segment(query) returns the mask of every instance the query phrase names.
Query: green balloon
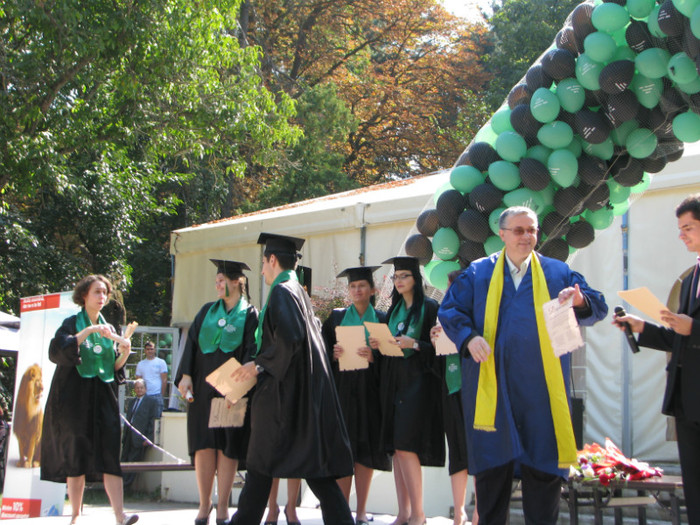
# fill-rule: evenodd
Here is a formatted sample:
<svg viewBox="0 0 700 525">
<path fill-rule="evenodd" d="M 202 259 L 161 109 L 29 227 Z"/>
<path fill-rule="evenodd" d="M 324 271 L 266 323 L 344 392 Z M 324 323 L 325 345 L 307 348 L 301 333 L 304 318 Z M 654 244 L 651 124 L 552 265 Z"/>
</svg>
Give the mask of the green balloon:
<svg viewBox="0 0 700 525">
<path fill-rule="evenodd" d="M 484 248 L 487 255 L 489 256 L 502 250 L 504 246 L 503 242 L 499 236 L 490 236 L 484 243 Z"/>
<path fill-rule="evenodd" d="M 555 121 L 543 125 L 538 132 L 537 135 L 538 140 L 546 147 L 554 149 L 566 148 L 570 144 L 573 139 L 574 135 L 573 131 L 569 125 L 560 121 Z"/>
<path fill-rule="evenodd" d="M 596 31 L 585 37 L 584 44 L 584 49 L 586 54 L 592 59 L 597 62 L 606 63 L 611 60 L 618 46 L 612 36 L 607 33 L 600 31 Z"/>
<path fill-rule="evenodd" d="M 576 158 L 580 157 L 582 150 L 582 138 L 578 135 L 574 135 L 572 141 L 565 147 L 573 153 Z"/>
<path fill-rule="evenodd" d="M 655 150 L 658 144 L 658 139 L 651 130 L 644 128 L 640 128 L 631 132 L 628 136 L 626 142 L 626 147 L 629 155 L 634 158 L 646 158 Z"/>
<path fill-rule="evenodd" d="M 425 265 L 424 268 L 424 274 L 429 283 L 430 282 L 430 278 L 432 271 L 436 266 L 442 262 L 444 262 L 439 259 L 436 260 L 432 260 Z"/>
<path fill-rule="evenodd" d="M 700 115 L 697 114 L 691 111 L 687 111 L 676 116 L 673 120 L 672 127 L 674 135 L 680 140 L 687 143 L 697 142 L 700 138 Z"/>
<path fill-rule="evenodd" d="M 665 39 L 667 36 L 661 29 L 658 23 L 658 16 L 660 9 L 660 5 L 655 5 L 649 15 L 647 21 L 647 23 L 650 33 L 654 36 L 661 39 Z"/>
<path fill-rule="evenodd" d="M 500 229 L 499 226 L 499 218 L 502 213 L 507 208 L 503 207 L 499 207 L 491 212 L 489 216 L 489 225 L 492 232 L 496 235 L 498 235 Z"/>
<path fill-rule="evenodd" d="M 695 37 L 700 39 L 700 7 L 696 7 L 693 12 L 690 18 L 690 25 L 691 31 Z"/>
<path fill-rule="evenodd" d="M 671 57 L 669 52 L 664 49 L 653 47 L 645 50 L 638 54 L 635 60 L 635 65 L 639 73 L 651 79 L 659 79 L 666 75 L 668 70 L 668 63 Z"/>
<path fill-rule="evenodd" d="M 540 195 L 536 192 L 527 188 L 519 188 L 505 194 L 503 198 L 503 202 L 507 207 L 518 206 L 526 206 L 538 213 L 538 210 L 542 209 L 545 204 Z"/>
<path fill-rule="evenodd" d="M 560 104 L 557 97 L 550 89 L 544 88 L 538 88 L 533 94 L 530 101 L 530 107 L 532 115 L 536 120 L 542 123 L 547 123 L 556 119 L 560 111 Z"/>
<path fill-rule="evenodd" d="M 623 201 L 627 200 L 631 192 L 630 187 L 625 187 L 611 179 L 606 180 L 610 193 L 610 202 L 614 204 L 623 202 Z"/>
<path fill-rule="evenodd" d="M 604 65 L 597 62 L 584 53 L 579 56 L 576 62 L 575 70 L 576 78 L 583 87 L 592 91 L 600 90 L 599 77 Z"/>
<path fill-rule="evenodd" d="M 543 204 L 542 209 L 552 205 L 554 197 L 554 195 L 559 187 L 555 183 L 551 182 L 546 188 L 542 190 L 538 193 L 538 197 L 541 199 Z M 538 211 L 538 214 L 542 212 Z"/>
<path fill-rule="evenodd" d="M 491 125 L 495 133 L 499 134 L 499 135 L 506 131 L 513 131 L 513 128 L 510 119 L 511 110 L 507 105 L 497 111 L 491 118 Z"/>
<path fill-rule="evenodd" d="M 659 78 L 653 79 L 637 73 L 633 78 L 630 88 L 634 93 L 641 105 L 649 109 L 651 109 L 657 106 L 664 89 L 663 80 Z"/>
<path fill-rule="evenodd" d="M 434 204 L 437 205 L 437 202 L 439 198 L 442 194 L 443 193 L 448 190 L 454 189 L 450 183 L 451 182 L 446 182 L 436 190 L 433 196 Z"/>
<path fill-rule="evenodd" d="M 643 175 L 643 180 L 631 188 L 631 193 L 636 194 L 643 193 L 647 189 L 650 184 L 652 178 L 650 174 L 645 172 Z"/>
<path fill-rule="evenodd" d="M 438 230 L 433 237 L 432 243 L 433 251 L 437 257 L 443 260 L 451 260 L 457 255 L 460 245 L 459 235 L 451 228 L 447 227 L 443 227 Z"/>
<path fill-rule="evenodd" d="M 485 179 L 484 175 L 479 170 L 473 166 L 467 165 L 462 165 L 453 168 L 450 173 L 450 183 L 453 188 L 464 194 L 469 193 L 478 185 L 483 183 Z"/>
<path fill-rule="evenodd" d="M 585 219 L 597 230 L 604 230 L 612 224 L 614 217 L 612 209 L 607 207 L 604 207 L 596 211 L 586 210 L 583 215 Z"/>
<path fill-rule="evenodd" d="M 173 340 L 172 334 L 170 334 L 166 333 L 161 336 L 161 341 L 165 341 L 166 342 L 166 346 L 170 346 L 172 343 L 172 338 Z"/>
<path fill-rule="evenodd" d="M 577 174 L 578 168 L 578 163 L 577 159 L 573 153 L 566 149 L 556 149 L 550 156 L 547 162 L 548 169 L 553 180 L 562 187 L 568 187 L 572 185 Z"/>
<path fill-rule="evenodd" d="M 504 160 L 499 160 L 491 163 L 488 168 L 489 178 L 492 184 L 497 188 L 504 191 L 509 191 L 515 189 L 520 185 L 521 181 L 518 167 L 514 164 Z"/>
<path fill-rule="evenodd" d="M 591 18 L 594 27 L 600 31 L 613 34 L 612 33 L 626 26 L 629 22 L 629 15 L 627 11 L 624 7 L 614 3 L 603 3 L 594 8 Z"/>
<path fill-rule="evenodd" d="M 582 85 L 574 78 L 566 78 L 557 84 L 556 89 L 556 94 L 562 108 L 568 112 L 575 113 L 581 109 L 585 102 L 585 91 Z"/>
<path fill-rule="evenodd" d="M 693 95 L 700 92 L 700 76 L 696 76 L 694 80 L 690 82 L 683 84 L 677 84 L 677 88 L 684 93 L 691 95 Z"/>
<path fill-rule="evenodd" d="M 685 16 L 689 18 L 691 17 L 694 11 L 700 4 L 700 0 L 672 0 L 674 7 Z"/>
<path fill-rule="evenodd" d="M 620 146 L 625 146 L 628 134 L 639 127 L 639 123 L 635 120 L 628 120 L 622 124 L 617 128 L 613 129 L 611 133 L 611 137 L 615 145 Z"/>
<path fill-rule="evenodd" d="M 629 200 L 625 200 L 619 203 L 613 203 L 612 206 L 613 215 L 616 216 L 620 216 L 625 214 L 628 210 L 630 205 Z"/>
<path fill-rule="evenodd" d="M 668 76 L 675 82 L 679 84 L 688 84 L 698 77 L 694 61 L 682 51 L 673 55 L 668 61 L 667 68 Z"/>
<path fill-rule="evenodd" d="M 450 273 L 462 269 L 458 261 L 440 261 L 431 269 L 429 279 L 426 274 L 426 278 L 428 278 L 429 284 L 435 288 L 442 290 L 446 290 L 449 284 L 449 279 L 448 277 Z"/>
<path fill-rule="evenodd" d="M 478 131 L 473 140 L 473 142 L 485 142 L 494 147 L 498 135 L 493 129 L 489 122 Z"/>
<path fill-rule="evenodd" d="M 635 52 L 629 47 L 625 44 L 620 45 L 619 43 L 611 61 L 612 62 L 622 60 L 629 60 L 634 62 L 637 56 Z"/>
<path fill-rule="evenodd" d="M 627 10 L 631 17 L 637 19 L 645 19 L 651 12 L 655 5 L 655 0 L 627 0 L 626 5 Z"/>
<path fill-rule="evenodd" d="M 527 145 L 524 138 L 514 131 L 506 131 L 500 134 L 496 142 L 495 149 L 502 159 L 512 162 L 518 162 L 525 154 L 527 150 Z"/>
<path fill-rule="evenodd" d="M 603 143 L 597 144 L 593 144 L 583 141 L 583 151 L 592 156 L 605 160 L 609 160 L 613 157 L 614 151 L 614 145 L 611 137 L 608 137 Z"/>
<path fill-rule="evenodd" d="M 547 159 L 551 153 L 551 149 L 539 144 L 533 146 L 529 148 L 526 154 L 526 158 L 531 158 L 537 160 L 546 165 Z"/>
</svg>

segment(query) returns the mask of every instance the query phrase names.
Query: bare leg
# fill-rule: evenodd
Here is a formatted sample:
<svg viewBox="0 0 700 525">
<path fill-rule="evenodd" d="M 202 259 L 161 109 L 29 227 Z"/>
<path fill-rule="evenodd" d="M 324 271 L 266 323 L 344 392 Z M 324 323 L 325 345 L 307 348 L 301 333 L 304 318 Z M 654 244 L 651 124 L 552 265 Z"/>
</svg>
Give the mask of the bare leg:
<svg viewBox="0 0 700 525">
<path fill-rule="evenodd" d="M 238 461 L 225 456 L 221 450 L 218 450 L 216 459 L 218 499 L 217 504 L 217 519 L 228 519 L 228 505 L 237 469 Z"/>
<path fill-rule="evenodd" d="M 117 523 L 121 523 L 125 517 L 123 506 L 123 481 L 121 476 L 117 476 L 105 473 L 103 476 L 103 481 L 104 487 L 110 501 L 111 506 L 116 518 Z"/>
<path fill-rule="evenodd" d="M 211 499 L 216 468 L 216 449 L 202 449 L 195 452 L 194 459 L 195 472 L 199 494 L 199 507 L 197 515 L 197 519 L 203 519 L 208 517 L 211 509 Z"/>
<path fill-rule="evenodd" d="M 393 469 L 397 494 L 398 512 L 396 520 L 391 525 L 402 525 L 408 521 L 411 513 L 411 505 L 401 469 L 401 465 L 395 453 L 393 460 Z"/>
<path fill-rule="evenodd" d="M 71 524 L 74 524 L 81 512 L 83 496 L 85 485 L 85 476 L 71 477 L 67 477 L 67 491 L 72 512 Z"/>
<path fill-rule="evenodd" d="M 279 478 L 274 478 L 271 487 L 268 500 L 268 511 L 264 522 L 276 522 L 278 518 L 279 508 L 277 503 L 279 484 Z"/>
<path fill-rule="evenodd" d="M 466 469 L 455 473 L 451 477 L 451 484 L 453 497 L 454 515 L 453 525 L 461 525 L 467 521 L 467 517 L 465 509 L 466 492 L 468 479 L 468 472 Z"/>
<path fill-rule="evenodd" d="M 426 519 L 423 507 L 422 480 L 422 472 L 420 462 L 417 454 L 407 451 L 396 450 L 395 457 L 401 468 L 401 472 L 410 503 L 411 513 L 408 521 L 409 525 L 423 525 Z"/>
<path fill-rule="evenodd" d="M 356 520 L 366 520 L 366 505 L 368 497 L 373 474 L 373 469 L 369 468 L 355 462 L 355 481 L 357 505 L 356 512 Z"/>
<path fill-rule="evenodd" d="M 296 512 L 296 507 L 300 491 L 301 483 L 301 479 L 287 479 L 287 503 L 285 507 L 285 516 L 288 522 L 300 522 Z"/>
<path fill-rule="evenodd" d="M 337 482 L 342 491 L 344 496 L 349 503 L 352 484 L 352 476 L 348 476 L 346 477 L 337 479 Z"/>
</svg>

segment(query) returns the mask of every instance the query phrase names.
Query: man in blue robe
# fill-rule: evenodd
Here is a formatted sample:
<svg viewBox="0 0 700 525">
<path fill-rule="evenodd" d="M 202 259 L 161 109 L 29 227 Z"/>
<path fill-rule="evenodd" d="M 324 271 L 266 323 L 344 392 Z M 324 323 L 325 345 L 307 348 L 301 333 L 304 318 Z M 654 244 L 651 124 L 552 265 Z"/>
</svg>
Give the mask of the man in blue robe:
<svg viewBox="0 0 700 525">
<path fill-rule="evenodd" d="M 542 303 L 558 297 L 562 303 L 572 298 L 575 315 L 581 325 L 591 325 L 605 317 L 608 309 L 602 294 L 588 286 L 583 276 L 571 270 L 566 263 L 535 254 L 538 226 L 536 213 L 525 207 L 512 207 L 504 211 L 499 220 L 499 234 L 505 245 L 503 252 L 475 261 L 461 273 L 448 290 L 439 310 L 439 318 L 445 332 L 458 347 L 463 358 L 463 403 L 469 455 L 469 471 L 476 476 L 477 508 L 481 525 L 506 523 L 514 471 L 518 468 L 523 484 L 523 507 L 527 523 L 548 524 L 557 522 L 562 478 L 568 475 L 568 464 L 576 459 L 568 402 L 570 354 L 555 358 L 543 324 Z M 491 425 L 481 426 L 483 413 L 491 414 Z M 491 392 L 492 396 L 479 394 L 479 390 Z M 491 374 L 486 373 L 486 364 L 491 366 Z"/>
</svg>

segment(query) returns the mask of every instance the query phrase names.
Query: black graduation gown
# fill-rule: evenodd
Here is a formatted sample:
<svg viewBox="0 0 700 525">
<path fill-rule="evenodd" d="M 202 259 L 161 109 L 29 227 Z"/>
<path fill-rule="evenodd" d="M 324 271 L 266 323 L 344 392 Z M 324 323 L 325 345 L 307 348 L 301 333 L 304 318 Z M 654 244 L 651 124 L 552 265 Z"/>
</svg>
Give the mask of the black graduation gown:
<svg viewBox="0 0 700 525">
<path fill-rule="evenodd" d="M 370 364 L 368 369 L 340 372 L 338 362 L 333 359 L 333 348 L 337 341 L 335 328 L 341 324 L 347 310 L 348 309 L 334 309 L 323 325 L 322 332 L 331 364 L 336 387 L 350 441 L 354 461 L 369 468 L 387 471 L 391 470 L 391 459 L 380 444 L 379 435 L 381 424 L 381 408 L 379 396 L 379 354 L 375 351 L 375 362 Z M 386 323 L 386 315 L 382 312 L 376 311 L 378 322 Z"/>
<path fill-rule="evenodd" d="M 85 476 L 87 481 L 102 481 L 103 473 L 122 476 L 119 459 L 121 431 L 117 392 L 118 384 L 124 381 L 123 368 L 115 373 L 115 380 L 107 384 L 98 378 L 82 378 L 75 367 L 80 361 L 77 340 L 76 315 L 66 318 L 49 344 L 49 359 L 57 365 L 52 380 L 46 404 L 41 445 L 41 480 L 63 483 L 67 477 Z"/>
<path fill-rule="evenodd" d="M 210 407 L 212 399 L 224 397 L 206 381 L 206 376 L 233 357 L 243 364 L 251 360 L 252 353 L 255 349 L 255 332 L 258 321 L 258 312 L 252 305 L 248 306 L 245 322 L 243 340 L 240 346 L 232 352 L 225 353 L 219 349 L 211 353 L 203 354 L 200 349 L 198 340 L 203 321 L 213 302 L 206 304 L 200 309 L 188 331 L 187 341 L 176 373 L 175 386 L 179 385 L 184 373 L 191 376 L 193 385 L 193 401 L 187 405 L 187 419 L 188 452 L 193 463 L 195 451 L 209 448 L 222 451 L 229 458 L 239 460 L 238 470 L 245 470 L 244 462 L 249 434 L 250 404 L 246 412 L 245 426 L 238 428 L 209 428 Z"/>
<path fill-rule="evenodd" d="M 441 377 L 436 373 L 435 350 L 430 341 L 430 329 L 435 325 L 439 303 L 429 298 L 425 298 L 425 313 L 419 341 L 420 349 L 408 358 L 398 357 L 385 357 L 380 361 L 381 386 L 380 390 L 382 411 L 381 441 L 386 452 L 392 455 L 396 449 L 417 453 L 422 466 L 443 466 L 445 459 L 445 445 L 441 409 Z"/>
<path fill-rule="evenodd" d="M 271 290 L 264 318 L 261 350 L 255 359 L 256 364 L 264 367 L 265 371 L 258 375 L 258 381 L 252 402 L 251 435 L 247 458 L 248 469 L 266 476 L 284 478 L 301 478 L 346 477 L 353 473 L 352 454 L 318 320 L 315 318 L 310 300 L 298 282 L 292 280 L 278 284 Z"/>
</svg>

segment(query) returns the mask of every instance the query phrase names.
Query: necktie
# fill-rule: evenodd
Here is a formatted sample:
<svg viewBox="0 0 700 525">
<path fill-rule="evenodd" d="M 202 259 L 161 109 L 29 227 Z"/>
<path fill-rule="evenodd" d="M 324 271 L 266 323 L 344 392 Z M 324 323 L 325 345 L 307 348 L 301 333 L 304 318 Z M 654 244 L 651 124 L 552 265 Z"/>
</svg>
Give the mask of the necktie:
<svg viewBox="0 0 700 525">
<path fill-rule="evenodd" d="M 137 398 L 136 403 L 135 401 L 134 407 L 132 413 L 131 419 L 133 422 L 133 419 L 136 413 L 141 401 L 141 398 Z"/>
</svg>

